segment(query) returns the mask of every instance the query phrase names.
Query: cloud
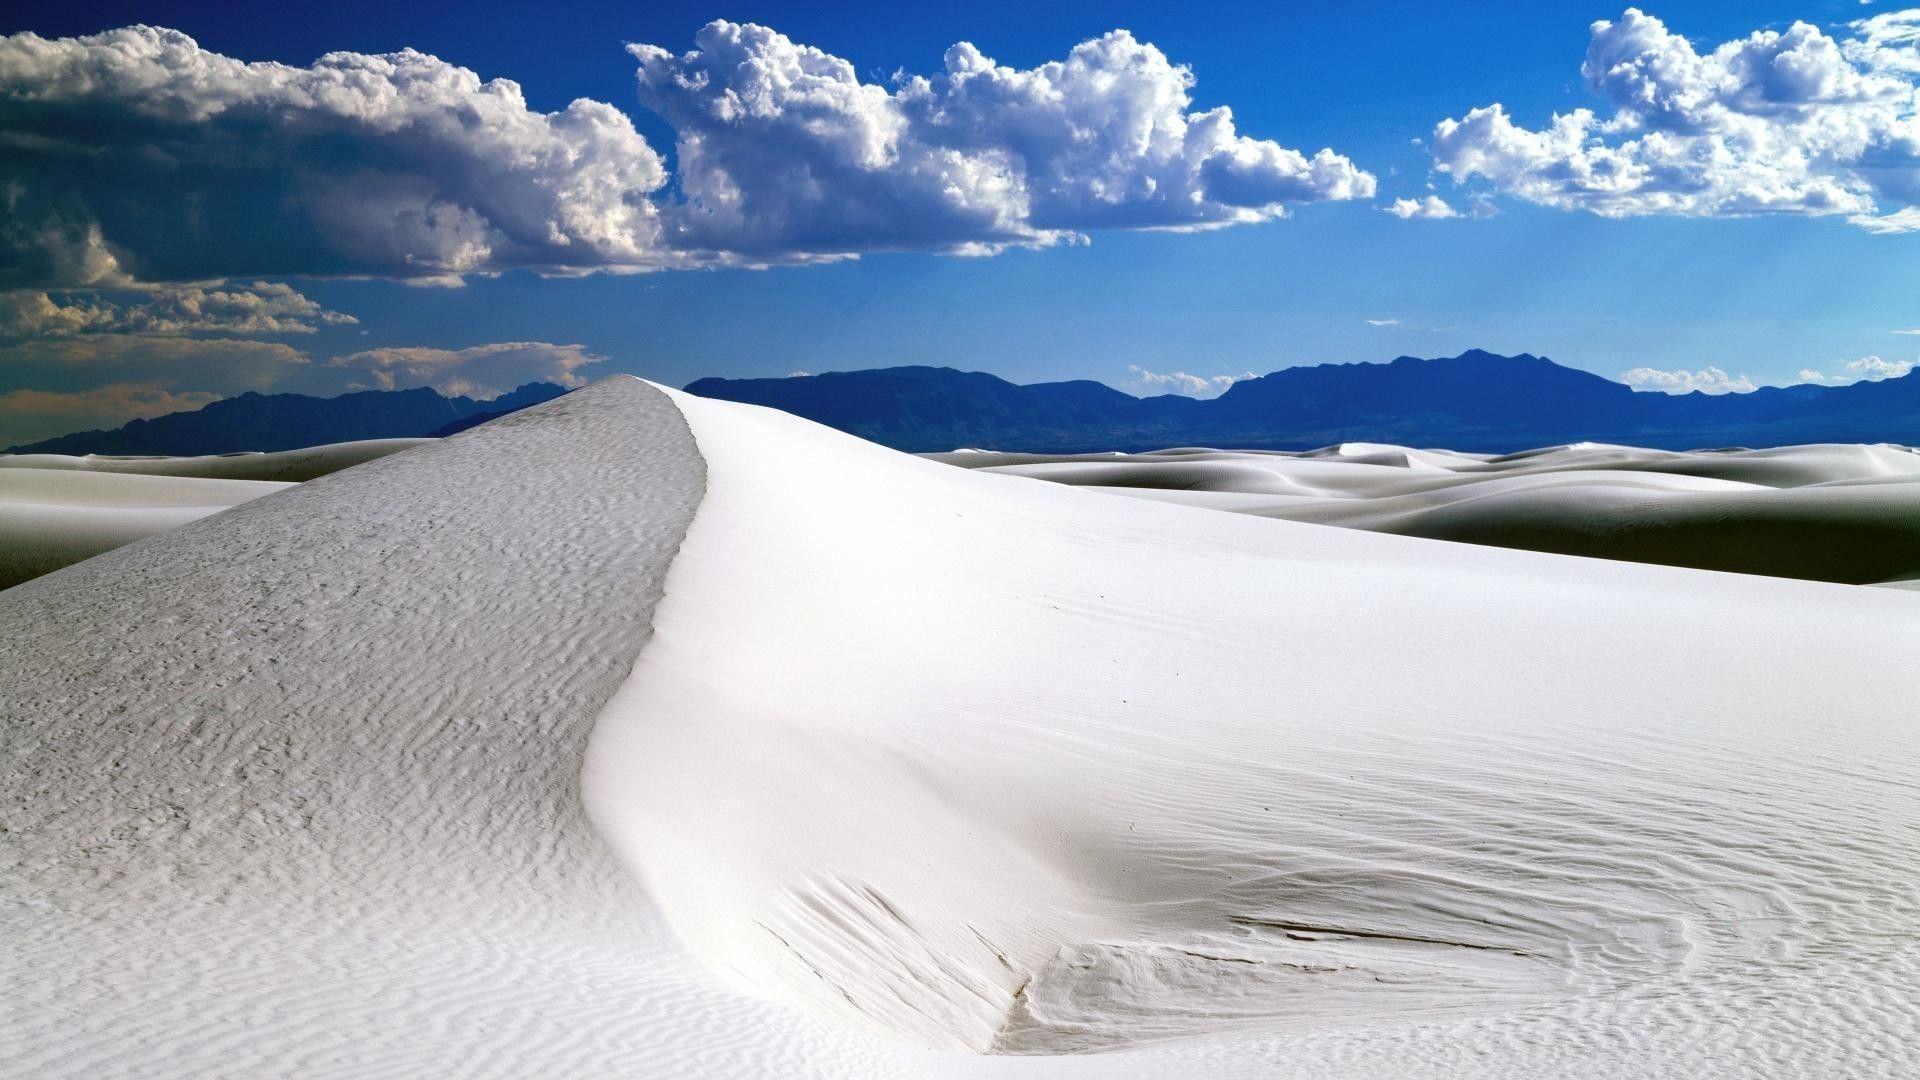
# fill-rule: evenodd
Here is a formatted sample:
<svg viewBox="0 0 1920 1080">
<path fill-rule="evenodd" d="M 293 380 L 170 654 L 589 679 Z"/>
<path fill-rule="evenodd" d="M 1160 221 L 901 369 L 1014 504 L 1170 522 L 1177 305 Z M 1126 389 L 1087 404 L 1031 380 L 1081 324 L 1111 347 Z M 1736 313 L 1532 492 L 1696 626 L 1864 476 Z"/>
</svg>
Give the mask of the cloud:
<svg viewBox="0 0 1920 1080">
<path fill-rule="evenodd" d="M 1634 368 L 1621 374 L 1621 381 L 1634 388 L 1680 394 L 1698 391 L 1709 394 L 1744 393 L 1756 389 L 1755 385 L 1746 375 L 1732 376 L 1718 367 L 1710 366 L 1698 371 L 1677 370 L 1666 371 L 1645 367 Z"/>
<path fill-rule="evenodd" d="M 1388 213 L 1403 220 L 1416 218 L 1427 219 L 1447 219 L 1461 217 L 1461 213 L 1437 195 L 1428 195 L 1421 199 L 1400 198 L 1384 209 Z"/>
<path fill-rule="evenodd" d="M 1310 155 L 1238 134 L 1229 108 L 1191 111 L 1192 72 L 1123 30 L 1081 43 L 1064 59 L 1024 70 L 1001 66 L 964 41 L 947 50 L 942 74 L 895 77 L 893 90 L 859 80 L 852 63 L 759 26 L 715 21 L 696 34 L 696 49 L 679 55 L 652 45 L 633 45 L 641 101 L 675 128 L 681 201 L 669 211 L 675 242 L 710 253 L 779 259 L 893 248 L 981 254 L 1010 245 L 1045 246 L 1094 229 L 1198 228 L 1279 218 L 1292 204 L 1370 197 L 1375 179 L 1330 149 Z"/>
<path fill-rule="evenodd" d="M 1381 328 L 1396 327 L 1402 324 L 1400 318 L 1382 318 L 1380 319 L 1364 319 L 1365 324 L 1372 327 Z"/>
<path fill-rule="evenodd" d="M 670 192 L 665 162 L 615 106 L 582 98 L 556 113 L 531 110 L 520 88 L 410 49 L 382 55 L 331 52 L 307 67 L 246 62 L 209 51 L 180 32 L 141 25 L 52 41 L 26 32 L 0 40 L 0 290 L 91 288 L 257 276 L 374 276 L 428 284 L 455 284 L 468 274 L 524 269 L 551 274 L 822 261 L 887 249 L 986 255 L 1007 247 L 1076 242 L 1095 229 L 1196 229 L 1279 218 L 1297 204 L 1372 196 L 1375 178 L 1330 149 L 1310 155 L 1238 133 L 1229 109 L 1192 110 L 1192 72 L 1121 30 L 1076 46 L 1065 59 L 1023 71 L 998 65 L 964 42 L 948 50 L 942 74 L 899 78 L 889 87 L 860 81 L 849 62 L 759 26 L 712 22 L 685 54 L 635 44 L 640 99 L 674 126 L 680 172 Z"/>
<path fill-rule="evenodd" d="M 1920 208 L 1906 207 L 1893 212 L 1879 215 L 1866 213 L 1849 216 L 1849 222 L 1877 235 L 1896 235 L 1920 230 Z"/>
<path fill-rule="evenodd" d="M 1616 217 L 1645 215 L 1732 216 L 1760 214 L 1840 215 L 1873 232 L 1909 231 L 1920 223 L 1920 96 L 1915 92 L 1920 63 L 1912 46 L 1920 36 L 1920 12 L 1893 13 L 1849 24 L 1851 36 L 1836 40 L 1809 23 L 1796 22 L 1785 30 L 1761 30 L 1703 53 L 1652 16 L 1630 7 L 1618 21 L 1596 21 L 1582 73 L 1589 88 L 1609 103 L 1606 117 L 1584 107 L 1555 117 L 1542 129 L 1520 127 L 1498 102 L 1440 122 L 1431 141 L 1436 168 L 1463 184 L 1475 180 L 1531 203 Z"/>
<path fill-rule="evenodd" d="M 1898 335 L 1920 336 L 1920 328 L 1904 328 L 1892 330 L 1891 333 Z"/>
<path fill-rule="evenodd" d="M 0 347 L 0 392 L 27 386 L 72 392 L 114 383 L 140 383 L 179 389 L 182 379 L 191 378 L 195 389 L 228 392 L 268 389 L 295 371 L 308 367 L 308 355 L 283 343 L 231 338 L 202 339 L 143 335 L 101 334 L 37 338 Z"/>
<path fill-rule="evenodd" d="M 175 412 L 195 410 L 220 399 L 222 395 L 204 392 L 175 392 L 153 384 L 116 383 L 77 392 L 52 392 L 21 388 L 0 395 L 0 446 L 18 445 L 78 430 L 119 426 L 133 419 L 149 418 Z"/>
<path fill-rule="evenodd" d="M 448 394 L 492 398 L 528 382 L 543 381 L 569 387 L 583 386 L 587 380 L 575 372 L 578 368 L 605 361 L 605 357 L 588 352 L 583 345 L 539 342 L 507 342 L 454 350 L 424 347 L 390 347 L 368 350 L 333 358 L 329 366 L 366 370 L 380 389 L 426 385 Z"/>
<path fill-rule="evenodd" d="M 1132 375 L 1127 384 L 1135 389 L 1151 393 L 1168 393 L 1197 398 L 1216 398 L 1237 382 L 1258 377 L 1253 373 L 1198 376 L 1184 372 L 1158 373 L 1130 364 L 1128 368 Z"/>
<path fill-rule="evenodd" d="M 0 341 L 41 337 L 64 337 L 86 334 L 142 334 L 166 336 L 207 333 L 282 335 L 314 333 L 321 325 L 349 325 L 358 322 L 354 317 L 326 309 L 283 283 L 256 282 L 250 285 L 229 287 L 171 286 L 152 288 L 134 302 L 117 302 L 94 294 L 34 291 L 0 293 Z"/>
<path fill-rule="evenodd" d="M 657 248 L 658 213 L 650 197 L 667 179 L 661 160 L 617 108 L 583 99 L 554 114 L 530 111 L 518 85 L 504 78 L 483 82 L 475 73 L 413 50 L 375 56 L 337 51 L 306 67 L 240 61 L 208 51 L 177 31 L 136 25 L 82 38 L 48 40 L 27 32 L 0 39 L 0 181 L 7 213 L 0 220 L 0 285 L 16 288 L 194 280 L 249 274 L 362 274 L 419 279 L 520 267 L 559 271 L 650 262 Z"/>
<path fill-rule="evenodd" d="M 1798 374 L 1799 381 L 1835 385 L 1845 385 L 1862 381 L 1877 381 L 1885 379 L 1903 377 L 1913 370 L 1920 361 L 1906 360 L 1889 360 L 1873 355 L 1844 363 L 1837 372 L 1823 373 L 1814 369 L 1802 369 Z"/>
</svg>

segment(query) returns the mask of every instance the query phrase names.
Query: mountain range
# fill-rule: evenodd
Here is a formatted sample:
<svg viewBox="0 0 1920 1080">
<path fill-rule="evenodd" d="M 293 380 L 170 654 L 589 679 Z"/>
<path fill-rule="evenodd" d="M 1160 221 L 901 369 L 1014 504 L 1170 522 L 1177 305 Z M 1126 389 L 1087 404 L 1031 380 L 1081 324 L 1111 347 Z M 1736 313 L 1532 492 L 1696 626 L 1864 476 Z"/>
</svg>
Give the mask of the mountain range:
<svg viewBox="0 0 1920 1080">
<path fill-rule="evenodd" d="M 1237 382 L 1215 400 L 1171 396 L 1137 398 L 1092 380 L 1017 385 L 985 373 L 916 366 L 764 379 L 703 378 L 685 387 L 694 394 L 778 408 L 894 448 L 918 453 L 968 447 L 1051 453 L 1148 450 L 1182 445 L 1298 450 L 1353 440 L 1498 453 L 1579 441 L 1617 442 L 1664 450 L 1819 442 L 1920 442 L 1920 368 L 1900 378 L 1842 386 L 1798 385 L 1719 395 L 1646 392 L 1533 355 L 1502 356 L 1474 349 L 1456 357 L 1294 367 Z"/>
<path fill-rule="evenodd" d="M 685 388 L 698 395 L 774 407 L 903 451 L 924 452 L 970 447 L 1049 453 L 1150 450 L 1176 446 L 1301 449 L 1355 440 L 1498 453 L 1580 441 L 1615 442 L 1665 450 L 1826 442 L 1920 442 L 1920 368 L 1899 378 L 1841 386 L 1800 385 L 1721 395 L 1649 393 L 1527 353 L 1509 357 L 1472 349 L 1455 357 L 1294 367 L 1238 382 L 1211 401 L 1173 395 L 1139 398 L 1090 380 L 1018 385 L 987 373 L 915 366 L 763 379 L 701 378 Z M 290 394 L 242 394 L 192 411 L 132 422 L 116 430 L 80 432 L 9 449 L 11 453 L 178 455 L 280 450 L 360 439 L 447 435 L 566 392 L 554 383 L 531 383 L 492 400 L 444 396 L 429 388 L 357 392 L 330 399 Z"/>
<path fill-rule="evenodd" d="M 430 388 L 361 391 L 331 398 L 292 394 L 265 395 L 251 392 L 214 402 L 197 410 L 135 420 L 118 429 L 79 432 L 10 448 L 7 453 L 135 455 L 197 455 L 252 451 L 271 452 L 353 440 L 448 435 L 512 411 L 549 400 L 567 391 L 563 386 L 532 382 L 493 399 L 478 400 L 464 396 L 445 396 Z"/>
</svg>

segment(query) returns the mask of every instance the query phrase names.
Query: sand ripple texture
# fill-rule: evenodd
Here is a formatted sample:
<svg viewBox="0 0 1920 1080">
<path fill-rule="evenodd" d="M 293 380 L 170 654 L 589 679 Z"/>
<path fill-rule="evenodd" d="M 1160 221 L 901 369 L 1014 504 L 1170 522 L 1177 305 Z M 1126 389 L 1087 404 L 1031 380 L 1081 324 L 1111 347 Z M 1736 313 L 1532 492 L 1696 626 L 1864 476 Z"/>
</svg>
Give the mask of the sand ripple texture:
<svg viewBox="0 0 1920 1080">
<path fill-rule="evenodd" d="M 1263 516 L 1430 538 L 1594 557 L 1858 584 L 1879 584 L 1920 579 L 1920 453 L 1900 445 L 1823 445 L 1675 452 L 1586 443 L 1494 456 L 1350 442 L 1301 453 L 1178 449 L 1142 454 L 1051 456 L 965 451 L 927 456 L 952 464 L 1082 486 L 1143 498 Z"/>
<path fill-rule="evenodd" d="M 1913 597 L 1895 592 L 1456 545 L 1157 504 L 918 461 L 775 412 L 689 397 L 621 377 L 461 435 L 290 488 L 0 593 L 0 1075 L 34 1077 L 1485 1077 L 1910 1076 L 1920 1069 L 1920 677 Z"/>
<path fill-rule="evenodd" d="M 304 481 L 430 442 L 424 439 L 388 439 L 336 444 L 276 453 L 244 453 L 190 457 L 0 455 L 0 590 L 282 489 L 290 483 Z"/>
<path fill-rule="evenodd" d="M 577 777 L 591 719 L 642 648 L 665 570 L 701 495 L 705 472 L 682 419 L 659 391 L 622 378 L 460 436 L 311 482 L 0 593 L 0 1073 L 9 1077 L 475 1077 L 721 1075 L 750 1053 L 723 1036 L 736 1000 L 701 989 L 580 814 Z"/>
<path fill-rule="evenodd" d="M 1144 502 L 918 461 L 765 411 L 678 397 L 709 462 L 709 492 L 672 572 L 652 642 L 597 726 L 586 772 L 588 805 L 696 956 L 742 989 L 885 1038 L 1023 1060 L 979 1063 L 970 1075 L 1205 1076 L 1903 1076 L 1920 1069 L 1920 677 L 1920 611 L 1895 592 L 1456 545 Z"/>
</svg>

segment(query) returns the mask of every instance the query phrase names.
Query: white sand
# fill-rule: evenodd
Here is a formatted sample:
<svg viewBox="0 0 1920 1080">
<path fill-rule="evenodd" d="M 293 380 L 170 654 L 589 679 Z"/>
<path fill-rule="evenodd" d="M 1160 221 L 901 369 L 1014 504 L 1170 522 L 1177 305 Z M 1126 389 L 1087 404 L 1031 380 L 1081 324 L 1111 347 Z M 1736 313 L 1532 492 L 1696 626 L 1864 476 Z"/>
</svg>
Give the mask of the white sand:
<svg viewBox="0 0 1920 1080">
<path fill-rule="evenodd" d="M 968 452 L 927 456 L 952 464 L 1093 488 L 1135 497 L 1263 516 L 1407 535 L 1569 554 L 1861 584 L 1891 581 L 1920 574 L 1920 453 L 1895 445 L 1820 445 L 1681 453 L 1596 444 L 1575 444 L 1498 457 L 1352 443 L 1303 453 L 1183 450 L 1134 455 L 1041 456 Z"/>
<path fill-rule="evenodd" d="M 291 486 L 285 483 L 162 475 L 140 475 L 33 468 L 0 468 L 0 588 L 4 588 Z"/>
<path fill-rule="evenodd" d="M 1898 592 L 1556 557 L 1212 513 L 949 468 L 890 452 L 781 414 L 610 381 L 439 445 L 317 481 L 0 594 L 0 926 L 8 1024 L 0 1025 L 0 1074 L 37 1076 L 1232 1077 L 1908 1075 L 1920 1053 L 1920 795 L 1913 598 Z"/>
<path fill-rule="evenodd" d="M 0 455 L 0 590 L 312 478 L 435 441 L 427 439 L 386 439 L 332 444 L 293 451 L 182 457 Z"/>
<path fill-rule="evenodd" d="M 279 452 L 251 452 L 183 457 L 91 455 L 77 456 L 49 454 L 0 455 L 0 468 L 49 469 L 219 479 L 294 482 L 307 480 L 398 452 L 438 441 L 425 438 L 395 438 L 344 442 Z"/>
</svg>

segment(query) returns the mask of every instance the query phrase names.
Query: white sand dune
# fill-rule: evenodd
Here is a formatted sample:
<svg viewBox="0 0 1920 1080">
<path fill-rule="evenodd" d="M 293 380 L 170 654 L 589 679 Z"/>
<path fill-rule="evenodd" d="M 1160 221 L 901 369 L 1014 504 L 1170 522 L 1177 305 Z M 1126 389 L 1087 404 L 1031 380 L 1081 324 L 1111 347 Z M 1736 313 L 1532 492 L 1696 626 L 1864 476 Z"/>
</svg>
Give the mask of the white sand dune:
<svg viewBox="0 0 1920 1080">
<path fill-rule="evenodd" d="M 389 439 L 332 444 L 294 451 L 183 457 L 143 457 L 35 455 L 0 455 L 0 590 L 303 481 L 431 442 L 427 439 Z"/>
<path fill-rule="evenodd" d="M 78 456 L 46 454 L 0 455 L 0 468 L 48 469 L 216 479 L 297 482 L 308 480 L 388 455 L 438 441 L 426 438 L 395 438 L 332 443 L 290 451 L 237 453 L 182 457 L 91 455 Z"/>
<path fill-rule="evenodd" d="M 41 1076 L 617 1076 L 642 1077 L 1903 1076 L 1920 1064 L 1920 752 L 1916 609 L 1898 592 L 1441 544 L 1130 500 L 920 462 L 784 415 L 614 379 L 438 444 L 301 486 L 0 593 L 0 901 L 3 1074 Z"/>
<path fill-rule="evenodd" d="M 1763 450 L 1672 452 L 1582 443 L 1497 457 L 1364 444 L 1344 444 L 1305 453 L 1181 450 L 1135 455 L 1042 456 L 972 452 L 928 456 L 946 463 L 1088 487 L 1153 500 L 1305 522 L 1556 553 L 1859 584 L 1889 582 L 1920 574 L 1920 453 L 1895 445 L 1812 445 Z"/>
<path fill-rule="evenodd" d="M 172 475 L 142 475 L 32 468 L 0 468 L 0 588 L 5 588 L 239 504 L 287 488 L 291 484 L 251 480 L 213 479 Z"/>
</svg>

